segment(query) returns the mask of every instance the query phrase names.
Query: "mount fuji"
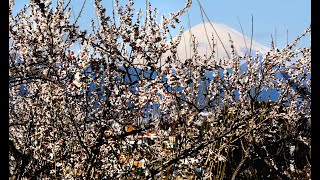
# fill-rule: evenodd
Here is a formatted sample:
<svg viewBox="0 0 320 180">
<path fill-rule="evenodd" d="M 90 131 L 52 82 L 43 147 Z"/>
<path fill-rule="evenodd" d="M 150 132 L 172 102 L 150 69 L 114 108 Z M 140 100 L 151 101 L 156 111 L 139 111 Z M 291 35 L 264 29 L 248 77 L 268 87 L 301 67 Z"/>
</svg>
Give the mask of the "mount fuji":
<svg viewBox="0 0 320 180">
<path fill-rule="evenodd" d="M 255 54 L 258 50 L 260 56 L 265 53 L 271 48 L 269 48 L 253 40 L 251 44 L 251 38 L 246 36 L 234 29 L 224 24 L 212 23 L 206 22 L 208 23 L 202 23 L 195 26 L 190 29 L 183 32 L 182 34 L 180 43 L 177 50 L 180 60 L 191 58 L 193 52 L 193 48 L 192 37 L 196 37 L 196 42 L 198 53 L 201 57 L 205 55 L 208 57 L 210 56 L 213 50 L 215 50 L 213 54 L 215 59 L 219 60 L 220 59 L 225 60 L 229 60 L 227 52 L 231 58 L 231 45 L 230 40 L 233 40 L 233 45 L 237 55 L 242 56 L 242 57 L 249 53 L 250 53 L 250 46 L 251 48 L 251 55 Z M 215 45 L 213 46 L 213 40 Z"/>
</svg>

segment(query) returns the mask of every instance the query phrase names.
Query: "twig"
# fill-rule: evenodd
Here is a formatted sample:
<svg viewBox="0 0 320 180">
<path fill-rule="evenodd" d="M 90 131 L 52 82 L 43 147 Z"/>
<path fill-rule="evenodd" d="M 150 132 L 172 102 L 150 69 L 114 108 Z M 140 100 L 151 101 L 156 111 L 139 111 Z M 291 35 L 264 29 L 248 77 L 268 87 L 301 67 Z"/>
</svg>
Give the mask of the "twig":
<svg viewBox="0 0 320 180">
<path fill-rule="evenodd" d="M 253 14 L 252 17 L 252 25 L 251 34 L 250 47 L 249 56 L 251 56 L 252 45 L 253 37 Z"/>
<path fill-rule="evenodd" d="M 235 180 L 236 177 L 239 171 L 243 165 L 246 159 L 249 157 L 250 147 L 248 147 L 246 151 L 245 156 L 241 161 L 237 167 L 235 171 L 232 176 L 231 180 Z"/>
<path fill-rule="evenodd" d="M 81 9 L 74 23 L 75 24 L 76 24 L 78 20 L 81 15 L 84 8 L 84 6 L 86 2 L 86 0 L 84 0 L 84 1 L 82 5 Z"/>
<path fill-rule="evenodd" d="M 239 16 L 238 18 L 237 16 L 238 20 L 241 30 L 243 37 L 246 49 L 247 53 L 246 51 L 246 55 L 248 52 L 248 47 L 247 46 L 245 37 L 242 25 L 240 21 Z"/>
</svg>

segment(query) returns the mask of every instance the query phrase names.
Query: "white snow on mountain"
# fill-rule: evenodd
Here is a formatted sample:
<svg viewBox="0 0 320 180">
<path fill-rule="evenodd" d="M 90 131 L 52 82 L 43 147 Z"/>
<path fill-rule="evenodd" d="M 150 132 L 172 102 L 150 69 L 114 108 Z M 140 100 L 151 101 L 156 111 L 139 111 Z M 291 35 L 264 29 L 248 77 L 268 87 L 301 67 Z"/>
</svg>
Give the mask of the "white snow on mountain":
<svg viewBox="0 0 320 180">
<path fill-rule="evenodd" d="M 214 51 L 214 55 L 215 59 L 219 60 L 220 58 L 228 60 L 229 59 L 225 51 L 231 54 L 230 36 L 233 43 L 233 45 L 238 55 L 243 56 L 247 53 L 249 53 L 250 45 L 251 38 L 247 37 L 248 36 L 243 37 L 243 34 L 234 29 L 223 24 L 213 23 L 202 23 L 193 27 L 189 30 L 184 31 L 182 35 L 180 43 L 178 47 L 178 51 L 179 59 L 181 60 L 190 58 L 193 54 L 192 35 L 196 38 L 196 42 L 198 51 L 198 54 L 202 56 L 205 55 L 208 57 L 212 52 L 212 39 L 214 39 L 215 44 Z M 251 54 L 255 54 L 257 50 L 262 54 L 268 52 L 269 48 L 256 42 L 252 39 Z M 224 50 L 222 44 L 225 46 L 226 51 Z M 222 41 L 220 43 L 219 37 Z"/>
</svg>

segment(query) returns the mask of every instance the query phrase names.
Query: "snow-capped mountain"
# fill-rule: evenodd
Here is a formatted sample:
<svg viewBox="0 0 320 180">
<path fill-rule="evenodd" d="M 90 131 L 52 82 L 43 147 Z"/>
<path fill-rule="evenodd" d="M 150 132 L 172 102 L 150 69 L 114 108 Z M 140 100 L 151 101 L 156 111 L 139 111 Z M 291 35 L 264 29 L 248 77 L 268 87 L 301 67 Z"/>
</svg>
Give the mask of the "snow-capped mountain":
<svg viewBox="0 0 320 180">
<path fill-rule="evenodd" d="M 202 55 L 211 56 L 212 49 L 215 51 L 214 56 L 216 60 L 223 59 L 228 60 L 228 55 L 227 57 L 226 51 L 230 54 L 231 52 L 231 48 L 230 37 L 233 42 L 233 45 L 238 55 L 243 56 L 250 51 L 251 38 L 245 36 L 244 38 L 243 34 L 232 28 L 228 26 L 223 24 L 213 23 L 202 23 L 195 26 L 190 29 L 183 32 L 180 43 L 178 47 L 178 51 L 179 59 L 181 60 L 191 58 L 193 51 L 192 35 L 196 38 L 196 42 L 199 55 L 204 56 Z M 257 50 L 262 54 L 268 51 L 269 48 L 256 42 L 257 41 L 252 40 L 251 50 L 251 54 L 255 54 Z M 212 38 L 215 43 L 215 47 L 213 49 Z M 223 44 L 226 50 L 224 51 Z"/>
</svg>

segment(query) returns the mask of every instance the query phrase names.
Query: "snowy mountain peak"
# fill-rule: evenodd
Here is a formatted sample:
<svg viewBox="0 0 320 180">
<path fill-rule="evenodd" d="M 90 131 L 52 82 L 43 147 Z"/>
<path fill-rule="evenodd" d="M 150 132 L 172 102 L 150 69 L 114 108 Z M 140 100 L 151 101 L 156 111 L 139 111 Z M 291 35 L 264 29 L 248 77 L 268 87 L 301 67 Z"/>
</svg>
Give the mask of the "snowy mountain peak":
<svg viewBox="0 0 320 180">
<path fill-rule="evenodd" d="M 196 43 L 199 55 L 201 56 L 205 55 L 209 56 L 214 48 L 214 55 L 215 59 L 228 59 L 226 52 L 231 53 L 231 48 L 230 37 L 233 42 L 233 45 L 238 55 L 243 56 L 247 53 L 249 53 L 251 38 L 247 37 L 248 36 L 243 37 L 243 34 L 234 29 L 227 26 L 227 25 L 215 23 L 202 23 L 195 26 L 190 29 L 183 32 L 180 43 L 178 47 L 178 54 L 180 60 L 187 59 L 191 57 L 193 52 L 192 51 L 193 46 L 192 39 L 193 35 L 196 39 Z M 262 55 L 270 49 L 252 40 L 252 44 L 251 53 L 255 54 L 258 50 Z M 213 43 L 212 39 L 214 38 L 215 46 L 213 49 Z M 224 51 L 223 44 L 226 50 Z"/>
</svg>

